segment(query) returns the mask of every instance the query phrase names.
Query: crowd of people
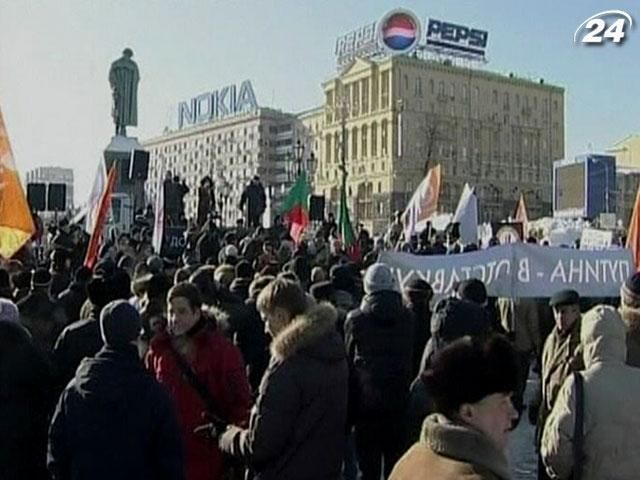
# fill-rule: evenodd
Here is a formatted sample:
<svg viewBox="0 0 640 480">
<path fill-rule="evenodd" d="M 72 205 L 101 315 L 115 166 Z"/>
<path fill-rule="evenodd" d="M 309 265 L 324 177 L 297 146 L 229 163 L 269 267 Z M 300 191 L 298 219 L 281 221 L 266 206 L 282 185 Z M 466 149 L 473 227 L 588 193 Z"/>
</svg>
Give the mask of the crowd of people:
<svg viewBox="0 0 640 480">
<path fill-rule="evenodd" d="M 82 266 L 87 238 L 77 226 L 59 224 L 46 256 L 25 251 L 0 267 L 0 479 L 166 479 L 207 480 L 253 478 L 258 480 L 510 479 L 506 453 L 511 432 L 521 420 L 537 424 L 538 478 L 628 479 L 640 466 L 633 453 L 640 429 L 640 416 L 633 407 L 633 394 L 640 388 L 640 275 L 636 274 L 621 287 L 620 305 L 613 308 L 565 289 L 549 299 L 490 298 L 481 280 L 461 280 L 450 297 L 436 298 L 429 283 L 416 279 L 401 286 L 389 267 L 376 261 L 378 251 L 389 246 L 360 232 L 360 258 L 351 258 L 335 236 L 335 221 L 329 218 L 310 240 L 294 245 L 280 221 L 272 228 L 221 228 L 210 215 L 201 227 L 188 228 L 185 250 L 179 258 L 164 258 L 152 252 L 149 231 L 142 225 L 105 242 L 94 270 Z M 527 405 L 522 396 L 531 370 L 540 373 L 541 387 L 537 400 Z M 423 249 L 441 248 L 428 238 L 420 240 Z"/>
</svg>

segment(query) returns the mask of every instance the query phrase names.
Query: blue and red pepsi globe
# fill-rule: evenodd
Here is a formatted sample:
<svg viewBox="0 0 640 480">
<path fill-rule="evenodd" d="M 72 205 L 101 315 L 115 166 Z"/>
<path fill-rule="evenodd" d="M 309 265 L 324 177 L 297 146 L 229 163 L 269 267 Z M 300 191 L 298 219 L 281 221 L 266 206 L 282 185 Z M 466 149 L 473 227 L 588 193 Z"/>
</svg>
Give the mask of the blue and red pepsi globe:
<svg viewBox="0 0 640 480">
<path fill-rule="evenodd" d="M 382 19 L 379 29 L 380 40 L 387 49 L 395 53 L 403 53 L 408 51 L 415 47 L 419 41 L 420 29 L 420 25 L 418 19 L 409 12 L 396 10 L 389 13 Z"/>
</svg>

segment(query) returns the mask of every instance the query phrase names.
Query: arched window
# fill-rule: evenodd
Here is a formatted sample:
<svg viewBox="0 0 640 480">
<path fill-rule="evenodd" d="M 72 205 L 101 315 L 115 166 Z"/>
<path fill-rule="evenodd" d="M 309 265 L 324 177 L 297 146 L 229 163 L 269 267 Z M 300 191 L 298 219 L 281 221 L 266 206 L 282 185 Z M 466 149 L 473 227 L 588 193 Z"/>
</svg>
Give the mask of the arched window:
<svg viewBox="0 0 640 480">
<path fill-rule="evenodd" d="M 351 156 L 352 160 L 356 160 L 358 155 L 358 130 L 355 126 L 352 130 L 352 134 L 351 143 L 352 149 Z"/>
<path fill-rule="evenodd" d="M 365 159 L 368 155 L 368 129 L 367 125 L 363 125 L 362 127 L 361 136 L 361 157 Z"/>
<path fill-rule="evenodd" d="M 377 123 L 373 122 L 371 126 L 371 153 L 372 157 L 377 157 L 378 153 L 377 152 Z"/>
</svg>

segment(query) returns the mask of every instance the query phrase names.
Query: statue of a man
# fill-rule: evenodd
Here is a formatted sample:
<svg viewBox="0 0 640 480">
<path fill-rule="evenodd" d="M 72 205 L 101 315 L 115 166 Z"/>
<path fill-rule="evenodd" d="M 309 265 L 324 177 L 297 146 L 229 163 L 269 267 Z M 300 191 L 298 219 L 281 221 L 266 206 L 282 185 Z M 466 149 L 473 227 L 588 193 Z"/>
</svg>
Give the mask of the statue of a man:
<svg viewBox="0 0 640 480">
<path fill-rule="evenodd" d="M 113 100 L 112 112 L 112 116 L 116 129 L 116 135 L 126 136 L 126 126 L 137 126 L 137 89 L 140 78 L 137 64 L 132 60 L 133 54 L 132 49 L 126 48 L 123 52 L 123 56 L 112 63 L 109 73 L 109 82 L 111 87 Z"/>
</svg>

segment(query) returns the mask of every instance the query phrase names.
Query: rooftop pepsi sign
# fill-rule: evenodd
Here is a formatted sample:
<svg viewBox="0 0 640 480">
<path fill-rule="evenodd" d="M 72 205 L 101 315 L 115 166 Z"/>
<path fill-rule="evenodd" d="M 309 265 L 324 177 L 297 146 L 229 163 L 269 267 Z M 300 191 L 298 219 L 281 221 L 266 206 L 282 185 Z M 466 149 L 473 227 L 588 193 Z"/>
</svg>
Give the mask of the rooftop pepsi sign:
<svg viewBox="0 0 640 480">
<path fill-rule="evenodd" d="M 336 42 L 335 53 L 339 68 L 346 67 L 355 57 L 370 58 L 381 57 L 398 54 L 408 54 L 416 50 L 467 58 L 474 60 L 485 60 L 485 55 L 488 39 L 488 31 L 431 18 L 425 22 L 426 27 L 424 37 L 420 20 L 412 11 L 404 9 L 394 9 L 383 16 L 379 21 L 370 23 L 360 28 L 338 38 Z"/>
</svg>

